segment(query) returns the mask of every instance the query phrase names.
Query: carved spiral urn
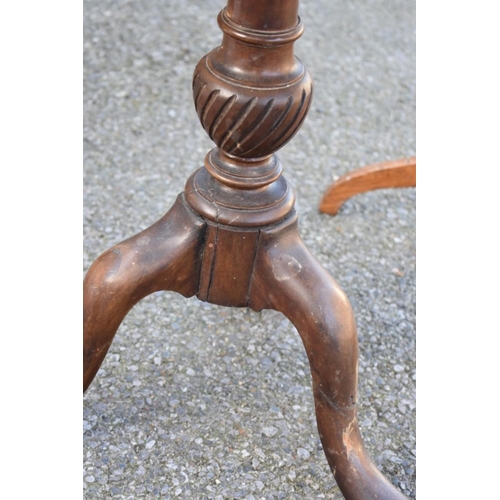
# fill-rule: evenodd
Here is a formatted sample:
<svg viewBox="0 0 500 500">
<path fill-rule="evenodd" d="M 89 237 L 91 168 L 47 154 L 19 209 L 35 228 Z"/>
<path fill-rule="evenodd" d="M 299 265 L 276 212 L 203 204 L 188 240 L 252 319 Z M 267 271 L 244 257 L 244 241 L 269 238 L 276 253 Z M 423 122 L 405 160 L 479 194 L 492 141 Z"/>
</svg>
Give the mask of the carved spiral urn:
<svg viewBox="0 0 500 500">
<path fill-rule="evenodd" d="M 230 2 L 220 13 L 217 21 L 223 33 L 222 44 L 202 58 L 194 70 L 193 93 L 195 107 L 202 126 L 217 147 L 206 156 L 205 168 L 188 181 L 186 188 L 187 201 L 198 213 L 232 226 L 256 226 L 282 220 L 293 209 L 294 195 L 281 175 L 282 167 L 274 153 L 291 139 L 299 129 L 307 114 L 312 98 L 312 79 L 301 61 L 294 55 L 293 44 L 303 34 L 303 24 L 297 15 L 298 1 L 289 9 L 273 7 L 280 14 L 262 19 L 256 16 L 255 2 Z M 274 3 L 268 2 L 267 8 Z"/>
<path fill-rule="evenodd" d="M 266 157 L 275 152 L 290 140 L 300 127 L 306 116 L 312 97 L 312 81 L 309 74 L 299 59 L 294 55 L 293 43 L 303 33 L 303 23 L 298 19 L 276 20 L 271 30 L 259 30 L 251 26 L 252 20 L 239 17 L 236 22 L 231 20 L 231 10 L 225 9 L 218 15 L 218 23 L 224 34 L 222 44 L 203 58 L 196 67 L 193 80 L 193 89 L 195 106 L 202 125 L 210 137 L 224 153 L 241 158 L 252 159 Z"/>
</svg>

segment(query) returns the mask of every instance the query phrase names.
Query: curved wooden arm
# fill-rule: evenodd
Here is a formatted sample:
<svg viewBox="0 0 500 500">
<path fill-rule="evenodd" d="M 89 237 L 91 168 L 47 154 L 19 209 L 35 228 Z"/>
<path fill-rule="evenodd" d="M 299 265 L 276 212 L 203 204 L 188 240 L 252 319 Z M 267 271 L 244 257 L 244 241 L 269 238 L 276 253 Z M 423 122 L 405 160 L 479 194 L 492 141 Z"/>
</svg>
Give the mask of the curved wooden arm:
<svg viewBox="0 0 500 500">
<path fill-rule="evenodd" d="M 377 189 L 399 187 L 412 187 L 416 186 L 416 157 L 404 159 L 370 165 L 360 168 L 343 176 L 330 186 L 324 195 L 320 203 L 319 210 L 324 213 L 336 215 L 341 205 L 349 198 L 355 195 Z"/>
<path fill-rule="evenodd" d="M 84 371 L 83 390 L 87 389 L 97 372 L 111 344 L 117 329 L 126 315 L 135 304 L 147 295 L 160 290 L 170 290 L 178 292 L 187 297 L 194 295 L 198 290 L 200 261 L 198 257 L 203 240 L 205 223 L 187 207 L 181 194 L 168 213 L 151 227 L 113 247 L 100 256 L 90 268 L 84 281 L 84 332 L 83 341 Z"/>
<path fill-rule="evenodd" d="M 309 252 L 299 237 L 295 222 L 291 221 L 285 229 L 262 231 L 252 284 L 250 306 L 256 309 L 271 308 L 281 312 L 290 319 L 300 334 L 309 360 L 312 377 L 318 430 L 328 462 L 341 491 L 347 500 L 401 500 L 405 498 L 378 470 L 365 450 L 359 430 L 356 413 L 358 346 L 355 322 L 350 304 L 345 294 L 325 270 Z"/>
</svg>

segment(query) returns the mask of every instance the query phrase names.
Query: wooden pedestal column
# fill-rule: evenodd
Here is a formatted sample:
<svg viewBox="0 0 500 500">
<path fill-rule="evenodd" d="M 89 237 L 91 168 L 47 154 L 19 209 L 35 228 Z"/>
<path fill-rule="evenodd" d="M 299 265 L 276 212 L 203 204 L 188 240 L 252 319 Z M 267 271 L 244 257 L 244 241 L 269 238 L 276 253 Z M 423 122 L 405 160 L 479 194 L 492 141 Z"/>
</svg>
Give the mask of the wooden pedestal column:
<svg viewBox="0 0 500 500">
<path fill-rule="evenodd" d="M 296 327 L 303 341 L 311 368 L 318 429 L 329 465 L 345 498 L 353 500 L 398 499 L 406 498 L 384 478 L 367 455 L 360 436 L 356 415 L 358 345 L 354 318 L 348 299 L 340 288 L 309 252 L 299 237 L 292 190 L 282 175 L 282 168 L 275 152 L 290 140 L 300 127 L 310 106 L 313 87 L 310 75 L 294 54 L 293 43 L 304 31 L 298 15 L 298 0 L 229 0 L 226 8 L 219 14 L 218 21 L 223 33 L 222 43 L 199 62 L 194 72 L 193 89 L 196 109 L 202 125 L 217 146 L 206 157 L 204 166 L 188 179 L 185 189 L 169 212 L 154 225 L 105 252 L 92 265 L 84 281 L 84 391 L 88 387 L 98 370 L 121 322 L 130 309 L 145 296 L 159 290 L 173 290 L 187 297 L 195 295 L 201 300 L 220 305 L 251 308 L 257 311 L 267 308 L 282 312 Z"/>
</svg>

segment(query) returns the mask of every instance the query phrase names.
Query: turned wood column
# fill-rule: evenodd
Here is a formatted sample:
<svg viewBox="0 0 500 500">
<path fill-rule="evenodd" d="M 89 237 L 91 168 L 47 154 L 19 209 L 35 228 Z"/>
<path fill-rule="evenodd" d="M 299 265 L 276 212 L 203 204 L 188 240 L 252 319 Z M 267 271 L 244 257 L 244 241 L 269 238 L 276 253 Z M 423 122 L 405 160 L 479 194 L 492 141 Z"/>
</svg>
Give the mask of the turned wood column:
<svg viewBox="0 0 500 500">
<path fill-rule="evenodd" d="M 222 44 L 203 57 L 195 68 L 193 80 L 193 92 L 195 107 L 203 127 L 217 147 L 207 155 L 204 168 L 194 174 L 186 184 L 186 199 L 193 209 L 208 219 L 231 226 L 244 227 L 260 226 L 282 220 L 291 212 L 294 204 L 294 193 L 281 175 L 282 167 L 274 153 L 289 141 L 298 130 L 307 114 L 312 99 L 312 79 L 302 63 L 294 56 L 293 43 L 303 33 L 303 26 L 298 16 L 298 1 L 257 1 L 247 2 L 231 0 L 217 18 L 223 34 Z"/>
<path fill-rule="evenodd" d="M 293 137 L 303 123 L 311 103 L 313 86 L 310 75 L 294 54 L 293 45 L 304 29 L 298 15 L 298 0 L 230 0 L 217 18 L 223 34 L 221 45 L 202 58 L 194 70 L 193 95 L 200 122 L 216 146 L 206 156 L 204 166 L 192 175 L 171 210 L 154 225 L 108 250 L 93 263 L 84 281 L 84 390 L 88 387 L 98 370 L 121 322 L 130 309 L 145 296 L 159 290 L 174 290 L 188 297 L 195 295 L 201 300 L 226 306 L 275 309 L 290 319 L 300 334 L 310 363 L 318 429 L 328 463 L 345 498 L 349 500 L 396 500 L 404 498 L 375 467 L 364 448 L 356 417 L 358 347 L 355 321 L 349 301 L 337 283 L 307 250 L 298 233 L 293 192 L 282 174 L 281 164 L 275 153 Z"/>
</svg>

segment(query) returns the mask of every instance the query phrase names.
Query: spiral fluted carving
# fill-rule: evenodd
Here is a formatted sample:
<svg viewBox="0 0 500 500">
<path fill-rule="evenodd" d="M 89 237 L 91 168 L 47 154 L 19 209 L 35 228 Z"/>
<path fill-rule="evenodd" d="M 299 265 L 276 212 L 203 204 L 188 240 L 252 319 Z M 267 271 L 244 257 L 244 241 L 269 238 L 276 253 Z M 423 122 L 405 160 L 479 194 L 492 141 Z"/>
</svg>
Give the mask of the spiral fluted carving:
<svg viewBox="0 0 500 500">
<path fill-rule="evenodd" d="M 221 150 L 229 154 L 243 158 L 257 158 L 274 153 L 290 140 L 298 130 L 306 116 L 312 98 L 312 81 L 306 71 L 293 84 L 279 88 L 256 87 L 239 85 L 224 78 L 211 70 L 205 57 L 196 68 L 193 80 L 193 91 L 196 110 L 202 125 L 209 136 Z"/>
<path fill-rule="evenodd" d="M 218 22 L 223 34 L 222 43 L 200 60 L 195 69 L 193 79 L 193 93 L 195 108 L 202 126 L 217 147 L 207 154 L 204 167 L 198 170 L 186 183 L 186 201 L 195 212 L 212 221 L 232 227 L 254 227 L 272 224 L 287 217 L 293 209 L 295 195 L 281 173 L 281 164 L 274 153 L 286 144 L 300 128 L 310 107 L 313 89 L 312 79 L 300 60 L 294 55 L 293 44 L 303 33 L 303 25 L 297 14 L 297 5 L 290 10 L 277 2 L 275 15 L 271 24 L 265 19 L 254 19 L 251 10 L 241 8 L 230 1 L 228 7 L 219 13 Z"/>
<path fill-rule="evenodd" d="M 263 157 L 272 154 L 288 142 L 299 129 L 306 116 L 312 97 L 312 80 L 302 63 L 293 55 L 293 43 L 302 34 L 303 28 L 300 18 L 296 18 L 296 23 L 277 31 L 254 29 L 235 23 L 224 8 L 217 20 L 224 34 L 221 45 L 202 58 L 194 70 L 193 91 L 195 107 L 202 125 L 210 137 L 221 150 L 230 155 L 246 159 Z"/>
</svg>

